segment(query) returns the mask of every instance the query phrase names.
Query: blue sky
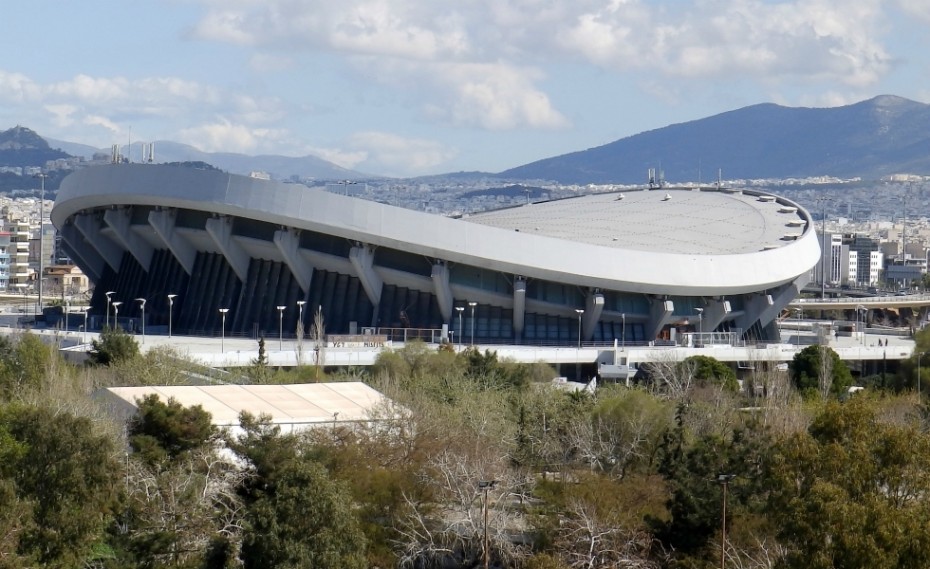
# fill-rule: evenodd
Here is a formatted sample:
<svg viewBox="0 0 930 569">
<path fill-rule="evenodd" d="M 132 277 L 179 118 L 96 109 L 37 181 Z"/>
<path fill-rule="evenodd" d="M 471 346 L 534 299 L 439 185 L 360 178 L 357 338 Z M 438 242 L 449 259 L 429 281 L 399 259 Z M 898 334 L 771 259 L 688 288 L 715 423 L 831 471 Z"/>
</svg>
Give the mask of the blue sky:
<svg viewBox="0 0 930 569">
<path fill-rule="evenodd" d="M 821 107 L 844 105 L 888 93 L 930 103 L 930 2 L 924 0 L 457 0 L 150 0 L 140 2 L 32 0 L 6 3 L 0 23 L 0 130 L 22 124 L 49 138 L 106 147 L 133 141 L 174 140 L 206 150 L 297 156 L 312 154 L 358 171 L 398 176 L 476 170 L 495 172 L 540 159 L 596 146 L 637 133 L 762 102 Z"/>
</svg>

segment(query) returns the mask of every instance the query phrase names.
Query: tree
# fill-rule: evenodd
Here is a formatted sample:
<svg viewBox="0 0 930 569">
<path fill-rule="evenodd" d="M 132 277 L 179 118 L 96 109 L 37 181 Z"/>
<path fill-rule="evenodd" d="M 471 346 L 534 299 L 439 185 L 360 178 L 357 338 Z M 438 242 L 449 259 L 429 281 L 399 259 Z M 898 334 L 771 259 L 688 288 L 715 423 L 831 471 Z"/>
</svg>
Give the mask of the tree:
<svg viewBox="0 0 930 569">
<path fill-rule="evenodd" d="M 912 424 L 889 423 L 878 418 L 875 402 L 866 397 L 858 397 L 844 403 L 828 402 L 806 432 L 790 437 L 778 445 L 765 462 L 765 477 L 771 489 L 768 508 L 782 540 L 788 547 L 786 567 L 819 569 L 842 567 L 851 569 L 881 567 L 915 569 L 930 566 L 930 538 L 925 530 L 930 520 L 930 481 L 925 474 L 930 468 L 930 437 Z"/>
<path fill-rule="evenodd" d="M 30 566 L 57 567 L 78 567 L 91 555 L 94 544 L 98 542 L 115 509 L 122 474 L 120 464 L 116 459 L 112 442 L 108 437 L 97 434 L 91 421 L 65 412 L 39 407 L 14 405 L 0 409 L 0 471 L 6 480 L 0 481 L 0 500 L 21 515 L 16 553 L 20 558 L 31 561 Z M 5 524 L 0 514 L 0 528 Z M 15 497 L 10 493 L 15 487 Z"/>
<path fill-rule="evenodd" d="M 240 494 L 245 502 L 244 518 L 246 523 L 242 546 L 241 559 L 245 568 L 289 568 L 352 569 L 365 567 L 365 553 L 366 541 L 355 514 L 355 506 L 345 486 L 331 479 L 323 466 L 314 461 L 308 453 L 300 451 L 296 437 L 283 435 L 267 418 L 256 418 L 244 413 L 240 421 L 243 434 L 231 443 L 231 447 L 248 466 L 247 475 L 240 487 Z"/>
<path fill-rule="evenodd" d="M 829 347 L 814 345 L 805 348 L 795 355 L 791 369 L 791 376 L 796 388 L 804 394 L 816 393 L 824 397 L 830 394 L 837 395 L 844 394 L 853 383 L 851 372 L 845 363 L 840 358 L 838 354 Z"/>
<path fill-rule="evenodd" d="M 138 453 L 150 464 L 156 464 L 166 459 L 174 459 L 185 452 L 202 447 L 210 443 L 217 434 L 210 415 L 200 405 L 185 407 L 172 398 L 166 404 L 155 394 L 145 395 L 138 405 L 138 412 L 130 422 L 128 429 L 130 443 L 134 451 Z"/>
<path fill-rule="evenodd" d="M 92 347 L 89 352 L 90 362 L 96 365 L 106 366 L 136 358 L 139 354 L 139 344 L 135 339 L 120 328 L 104 328 L 98 339 L 92 340 Z"/>
<path fill-rule="evenodd" d="M 701 355 L 686 357 L 685 364 L 694 363 L 694 369 L 693 376 L 695 380 L 706 384 L 719 385 L 730 391 L 738 391 L 739 385 L 736 375 L 731 367 L 713 357 Z"/>
</svg>

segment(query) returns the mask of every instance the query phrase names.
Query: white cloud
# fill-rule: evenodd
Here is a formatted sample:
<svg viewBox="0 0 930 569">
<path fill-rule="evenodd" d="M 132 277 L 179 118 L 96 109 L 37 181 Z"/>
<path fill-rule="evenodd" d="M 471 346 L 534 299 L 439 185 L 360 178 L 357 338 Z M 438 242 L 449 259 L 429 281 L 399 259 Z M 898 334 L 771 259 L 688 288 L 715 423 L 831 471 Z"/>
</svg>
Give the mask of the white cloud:
<svg viewBox="0 0 930 569">
<path fill-rule="evenodd" d="M 930 21 L 930 4 L 925 0 L 896 0 L 896 4 L 903 10 L 909 14 L 916 16 L 924 20 Z"/>
<path fill-rule="evenodd" d="M 349 146 L 364 152 L 369 157 L 362 166 L 370 171 L 375 171 L 389 175 L 402 175 L 417 174 L 433 170 L 452 159 L 456 153 L 439 142 L 423 139 L 403 137 L 388 133 L 371 131 L 354 134 L 349 141 Z"/>
<path fill-rule="evenodd" d="M 218 118 L 213 122 L 179 130 L 180 141 L 207 152 L 235 152 L 251 154 L 260 153 L 279 148 L 281 140 L 287 138 L 287 132 L 280 129 L 257 128 L 222 118 Z"/>
</svg>

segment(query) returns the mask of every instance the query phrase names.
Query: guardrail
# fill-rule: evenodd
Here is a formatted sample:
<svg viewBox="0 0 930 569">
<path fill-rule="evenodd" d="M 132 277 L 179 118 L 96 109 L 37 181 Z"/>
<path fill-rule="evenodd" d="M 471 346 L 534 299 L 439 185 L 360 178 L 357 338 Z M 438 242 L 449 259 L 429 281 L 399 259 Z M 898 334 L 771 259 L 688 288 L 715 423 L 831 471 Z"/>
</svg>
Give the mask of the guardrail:
<svg viewBox="0 0 930 569">
<path fill-rule="evenodd" d="M 860 304 L 864 306 L 875 304 L 903 304 L 919 302 L 923 302 L 930 303 L 930 294 L 911 294 L 904 295 L 865 297 L 836 297 L 811 299 L 807 298 L 797 298 L 791 301 L 790 305 L 819 304 Z"/>
</svg>

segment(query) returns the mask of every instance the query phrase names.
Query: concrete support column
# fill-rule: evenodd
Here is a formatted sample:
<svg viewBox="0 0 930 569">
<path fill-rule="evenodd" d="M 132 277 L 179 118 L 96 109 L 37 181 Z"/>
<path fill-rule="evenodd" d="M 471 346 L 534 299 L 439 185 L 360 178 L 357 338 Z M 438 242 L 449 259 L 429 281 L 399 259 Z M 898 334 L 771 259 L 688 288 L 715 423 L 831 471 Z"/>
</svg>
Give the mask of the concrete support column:
<svg viewBox="0 0 930 569">
<path fill-rule="evenodd" d="M 431 275 L 434 291 L 440 311 L 444 323 L 450 323 L 453 316 L 453 303 L 454 301 L 450 285 L 450 277 L 448 267 L 443 263 L 435 263 L 432 268 Z"/>
<path fill-rule="evenodd" d="M 206 231 L 212 238 L 241 282 L 247 282 L 250 256 L 233 238 L 233 218 L 228 216 L 223 216 L 208 219 L 206 223 Z"/>
<path fill-rule="evenodd" d="M 83 236 L 74 224 L 70 220 L 60 229 L 60 235 L 66 244 L 71 256 L 80 267 L 83 272 L 94 282 L 99 281 L 105 268 L 106 262 L 95 249 L 89 246 L 85 241 Z"/>
<path fill-rule="evenodd" d="M 583 340 L 588 341 L 592 338 L 596 326 L 600 319 L 603 312 L 605 300 L 601 292 L 593 292 L 586 297 L 585 306 L 585 312 L 582 317 L 583 331 Z"/>
<path fill-rule="evenodd" d="M 515 278 L 513 289 L 513 327 L 516 340 L 521 339 L 525 326 L 526 296 L 526 288 L 527 284 L 525 278 L 519 276 Z"/>
<path fill-rule="evenodd" d="M 155 249 L 146 241 L 131 230 L 131 208 L 123 207 L 115 209 L 107 209 L 104 215 L 104 221 L 110 228 L 124 249 L 128 250 L 143 268 L 148 272 Z"/>
<path fill-rule="evenodd" d="M 196 259 L 196 250 L 188 241 L 178 234 L 176 227 L 176 219 L 177 213 L 175 209 L 150 211 L 148 220 L 153 229 L 188 275 L 192 275 Z"/>
<path fill-rule="evenodd" d="M 292 228 L 277 230 L 274 235 L 274 243 L 284 259 L 294 277 L 305 294 L 309 293 L 314 269 L 312 265 L 299 253 L 300 231 Z"/>
<path fill-rule="evenodd" d="M 380 299 L 383 286 L 383 281 L 374 269 L 374 250 L 369 246 L 360 244 L 355 246 L 350 250 L 349 259 L 369 299 L 377 312 L 377 308 L 380 303 Z"/>
<path fill-rule="evenodd" d="M 704 332 L 712 332 L 726 319 L 731 312 L 731 306 L 729 301 L 722 298 L 715 298 L 707 301 L 704 307 L 703 318 L 703 326 Z"/>
<path fill-rule="evenodd" d="M 650 309 L 649 320 L 645 324 L 645 331 L 646 337 L 652 340 L 657 338 L 662 329 L 671 321 L 674 311 L 674 305 L 673 301 L 658 297 L 649 297 Z"/>
<path fill-rule="evenodd" d="M 83 214 L 75 216 L 74 221 L 77 228 L 83 235 L 88 245 L 95 249 L 98 253 L 112 269 L 117 273 L 120 269 L 123 251 L 120 246 L 101 233 L 101 228 L 100 219 L 94 214 Z"/>
</svg>

